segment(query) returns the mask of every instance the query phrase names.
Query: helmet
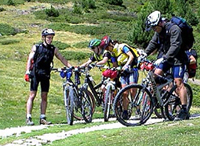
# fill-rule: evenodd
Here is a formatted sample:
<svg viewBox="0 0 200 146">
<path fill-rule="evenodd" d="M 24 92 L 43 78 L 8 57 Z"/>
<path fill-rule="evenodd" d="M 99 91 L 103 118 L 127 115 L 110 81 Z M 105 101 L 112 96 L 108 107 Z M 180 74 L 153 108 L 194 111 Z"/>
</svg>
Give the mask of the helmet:
<svg viewBox="0 0 200 146">
<path fill-rule="evenodd" d="M 54 37 L 55 33 L 52 29 L 44 29 L 42 32 L 42 36 L 53 35 Z"/>
<path fill-rule="evenodd" d="M 92 39 L 90 42 L 88 47 L 93 49 L 93 47 L 99 46 L 101 42 L 101 40 L 97 39 Z"/>
<path fill-rule="evenodd" d="M 109 36 L 104 36 L 101 41 L 100 48 L 105 49 L 109 44 L 111 40 Z"/>
<path fill-rule="evenodd" d="M 146 24 L 145 22 L 146 26 L 146 30 L 148 31 L 149 30 L 154 26 L 158 25 L 159 22 L 161 18 L 161 14 L 160 11 L 155 11 L 150 14 L 149 15 L 146 20 Z"/>
</svg>

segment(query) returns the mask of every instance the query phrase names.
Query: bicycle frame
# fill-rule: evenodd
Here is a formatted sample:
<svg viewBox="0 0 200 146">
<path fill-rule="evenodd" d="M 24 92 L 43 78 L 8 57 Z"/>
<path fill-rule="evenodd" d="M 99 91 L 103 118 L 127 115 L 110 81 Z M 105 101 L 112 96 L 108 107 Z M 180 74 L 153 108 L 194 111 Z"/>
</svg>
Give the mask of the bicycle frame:
<svg viewBox="0 0 200 146">
<path fill-rule="evenodd" d="M 99 93 L 95 90 L 99 88 L 100 88 L 103 83 L 103 81 L 102 81 L 98 84 L 94 86 L 93 84 L 93 80 L 92 76 L 89 75 L 88 67 L 85 67 L 85 80 L 82 86 L 86 89 L 88 90 L 88 86 L 89 87 L 91 91 L 97 102 L 97 105 L 100 106 L 102 102 L 102 98 L 101 100 Z"/>
<path fill-rule="evenodd" d="M 148 73 L 146 78 L 144 80 L 143 78 L 142 84 L 144 87 L 148 89 L 148 87 L 152 87 L 153 92 L 152 97 L 155 97 L 157 100 L 160 106 L 163 106 L 164 104 L 162 98 L 164 95 L 161 96 L 161 91 L 163 88 L 164 87 L 170 84 L 171 82 L 172 84 L 173 79 L 171 78 L 169 79 L 165 78 L 167 82 L 159 85 L 157 85 L 154 77 L 156 75 L 157 77 L 161 77 L 164 78 L 164 77 L 160 75 L 154 74 L 153 70 L 150 70 Z"/>
</svg>

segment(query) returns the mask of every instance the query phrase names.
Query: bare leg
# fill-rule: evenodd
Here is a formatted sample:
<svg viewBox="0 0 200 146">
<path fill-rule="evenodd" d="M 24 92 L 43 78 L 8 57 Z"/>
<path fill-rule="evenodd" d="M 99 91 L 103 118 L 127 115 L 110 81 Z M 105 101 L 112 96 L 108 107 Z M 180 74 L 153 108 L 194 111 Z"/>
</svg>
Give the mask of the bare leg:
<svg viewBox="0 0 200 146">
<path fill-rule="evenodd" d="M 48 92 L 42 92 L 41 95 L 41 114 L 45 114 L 44 115 L 46 114 L 47 102 L 47 98 Z"/>
<path fill-rule="evenodd" d="M 37 91 L 30 91 L 30 93 L 29 97 L 27 101 L 27 106 L 26 104 L 27 108 L 27 114 L 31 114 L 32 113 L 33 103 L 34 100 L 37 93 Z"/>
</svg>

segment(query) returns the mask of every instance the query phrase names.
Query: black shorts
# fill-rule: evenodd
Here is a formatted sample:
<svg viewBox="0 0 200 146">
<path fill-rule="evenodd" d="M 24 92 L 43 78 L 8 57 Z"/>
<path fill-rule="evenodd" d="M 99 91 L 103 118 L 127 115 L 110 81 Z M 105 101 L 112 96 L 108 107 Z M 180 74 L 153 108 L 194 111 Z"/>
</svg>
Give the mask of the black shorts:
<svg viewBox="0 0 200 146">
<path fill-rule="evenodd" d="M 30 91 L 37 91 L 37 89 L 40 82 L 41 89 L 41 92 L 48 92 L 49 91 L 50 83 L 50 79 L 48 77 L 44 77 L 34 76 L 31 80 L 30 87 Z"/>
</svg>

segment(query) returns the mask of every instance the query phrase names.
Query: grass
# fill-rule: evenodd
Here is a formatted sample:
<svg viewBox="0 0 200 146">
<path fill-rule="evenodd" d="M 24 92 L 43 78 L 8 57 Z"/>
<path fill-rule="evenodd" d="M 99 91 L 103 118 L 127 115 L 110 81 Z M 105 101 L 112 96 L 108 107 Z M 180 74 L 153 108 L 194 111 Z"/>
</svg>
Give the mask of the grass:
<svg viewBox="0 0 200 146">
<path fill-rule="evenodd" d="M 87 133 L 72 136 L 64 140 L 54 142 L 50 145 L 54 146 L 63 145 L 61 144 L 66 144 L 70 146 L 73 145 L 79 145 L 84 146 L 88 145 L 93 146 L 100 146 L 111 145 L 120 146 L 122 145 L 127 146 L 134 145 L 141 146 L 145 146 L 149 145 L 151 146 L 158 145 L 156 146 L 163 145 L 181 145 L 179 146 L 193 145 L 195 146 L 199 144 L 200 140 L 199 139 L 200 132 L 199 123 L 200 125 L 199 119 L 194 119 L 196 120 L 191 120 L 187 121 L 174 123 L 172 122 L 161 123 L 156 125 L 143 126 L 137 127 L 121 128 L 110 130 L 104 130 Z"/>
<path fill-rule="evenodd" d="M 33 13 L 33 9 L 40 10 L 44 7 L 49 8 L 50 4 L 45 0 L 41 0 L 37 2 L 25 2 L 24 5 L 22 0 L 16 0 L 17 6 L 0 5 L 6 10 L 0 12 L 0 22 L 18 30 L 16 35 L 5 35 L 0 37 L 0 104 L 0 129 L 4 129 L 10 127 L 25 126 L 26 104 L 29 92 L 29 83 L 26 83 L 23 78 L 25 71 L 26 61 L 31 48 L 33 44 L 41 41 L 40 31 L 47 26 L 58 27 L 63 23 L 63 29 L 56 29 L 56 35 L 54 39 L 55 45 L 59 47 L 62 54 L 67 56 L 69 52 L 84 52 L 86 58 L 78 60 L 70 60 L 71 65 L 79 65 L 87 61 L 88 56 L 91 52 L 87 47 L 89 41 L 95 37 L 99 38 L 106 34 L 111 34 L 115 38 L 119 38 L 124 41 L 128 41 L 121 38 L 121 36 L 127 36 L 127 30 L 131 27 L 127 20 L 131 18 L 129 17 L 122 18 L 121 16 L 110 15 L 104 19 L 105 14 L 100 14 L 95 12 L 98 16 L 102 15 L 102 19 L 92 22 L 88 21 L 93 17 L 92 13 L 85 16 L 85 21 L 79 20 L 82 24 L 72 24 L 68 22 L 56 22 L 38 19 L 36 19 L 37 16 Z M 192 120 L 174 123 L 170 122 L 162 123 L 155 125 L 136 127 L 121 128 L 112 130 L 104 130 L 72 136 L 64 140 L 60 140 L 52 143 L 52 145 L 65 145 L 66 143 L 69 145 L 188 145 L 186 144 L 195 145 L 199 143 L 199 121 L 197 118 L 196 120 Z M 2 139 L 0 139 L 0 146 L 18 139 L 24 139 L 39 135 L 46 133 L 52 133 L 66 131 L 103 124 L 103 123 L 77 124 L 73 126 L 66 126 L 65 109 L 63 105 L 62 84 L 63 81 L 57 73 L 52 73 L 50 90 L 48 99 L 47 118 L 54 123 L 62 124 L 42 130 L 34 131 L 27 134 L 23 134 L 18 137 L 14 136 Z M 37 126 L 38 125 L 40 112 L 40 89 L 34 102 L 33 115 L 33 120 Z M 195 99 L 194 100 L 194 106 L 192 108 L 192 113 L 198 113 L 200 112 L 198 99 L 199 87 L 193 85 Z M 92 73 L 95 80 L 99 80 L 102 72 L 95 70 Z M 72 7 L 68 0 L 64 1 L 60 0 L 49 0 L 48 2 L 66 2 L 65 7 Z M 103 115 L 99 107 L 93 118 L 102 118 Z M 132 6 L 135 1 L 126 1 L 125 4 L 132 7 L 132 9 L 138 9 Z M 54 62 L 55 67 L 61 67 L 63 66 L 56 58 Z M 118 11 L 124 11 L 125 14 L 128 10 L 123 10 L 118 7 Z M 23 15 L 22 10 L 26 10 L 28 13 Z M 97 4 L 102 4 L 99 0 Z M 144 76 L 140 75 L 140 80 Z M 0 4 L 6 4 L 1 1 Z M 75 19 L 79 19 L 77 15 Z M 187 143 L 183 143 L 185 139 Z M 108 24 L 104 22 L 110 22 Z"/>
</svg>

